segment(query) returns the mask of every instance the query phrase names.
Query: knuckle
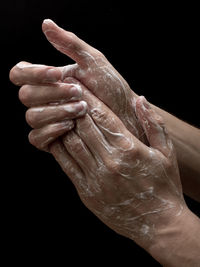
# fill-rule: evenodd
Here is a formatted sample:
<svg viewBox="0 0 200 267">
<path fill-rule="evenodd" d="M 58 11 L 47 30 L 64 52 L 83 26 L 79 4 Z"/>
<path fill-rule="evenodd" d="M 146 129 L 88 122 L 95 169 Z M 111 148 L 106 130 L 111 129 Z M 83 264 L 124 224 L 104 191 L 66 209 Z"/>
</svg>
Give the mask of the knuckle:
<svg viewBox="0 0 200 267">
<path fill-rule="evenodd" d="M 95 108 L 91 110 L 91 114 L 94 119 L 100 122 L 105 122 L 107 121 L 107 117 L 106 112 L 105 112 L 102 110 L 98 108 Z"/>
<path fill-rule="evenodd" d="M 30 102 L 32 95 L 32 91 L 29 85 L 25 85 L 21 87 L 19 91 L 19 98 L 22 103 L 27 106 L 29 105 L 31 101 Z"/>
<path fill-rule="evenodd" d="M 73 131 L 69 132 L 63 139 L 63 141 L 67 148 L 68 148 L 72 151 L 74 152 L 72 153 L 79 155 L 83 154 L 85 150 L 84 149 L 83 143 L 82 142 L 76 135 Z"/>
<path fill-rule="evenodd" d="M 139 160 L 139 162 L 142 158 L 143 157 L 139 148 L 135 147 L 134 147 L 127 149 L 128 150 L 124 149 L 126 150 L 123 149 L 123 154 L 122 152 L 121 158 L 122 162 L 134 162 Z"/>
<path fill-rule="evenodd" d="M 131 157 L 131 158 L 135 158 L 135 159 L 140 157 L 140 151 L 138 147 L 136 146 L 135 146 L 130 149 L 129 154 Z"/>
<path fill-rule="evenodd" d="M 164 160 L 163 161 L 163 165 L 165 169 L 166 173 L 170 173 L 172 171 L 173 167 L 172 162 L 168 159 Z"/>
<path fill-rule="evenodd" d="M 73 143 L 72 147 L 75 154 L 80 155 L 78 154 L 82 155 L 84 153 L 84 149 L 81 143 L 79 142 L 78 142 L 74 144 Z"/>
<path fill-rule="evenodd" d="M 94 48 L 92 49 L 94 49 L 93 51 L 93 55 L 96 59 L 100 59 L 98 58 L 103 59 L 105 58 L 104 54 L 100 51 Z"/>
<path fill-rule="evenodd" d="M 107 169 L 109 173 L 115 175 L 119 173 L 121 169 L 121 167 L 120 163 L 112 160 L 108 160 L 110 161 L 106 162 L 106 164 L 105 164 Z"/>
<path fill-rule="evenodd" d="M 77 38 L 76 34 L 72 32 L 68 32 L 68 36 L 69 38 L 72 42 L 75 41 L 76 37 Z"/>
</svg>

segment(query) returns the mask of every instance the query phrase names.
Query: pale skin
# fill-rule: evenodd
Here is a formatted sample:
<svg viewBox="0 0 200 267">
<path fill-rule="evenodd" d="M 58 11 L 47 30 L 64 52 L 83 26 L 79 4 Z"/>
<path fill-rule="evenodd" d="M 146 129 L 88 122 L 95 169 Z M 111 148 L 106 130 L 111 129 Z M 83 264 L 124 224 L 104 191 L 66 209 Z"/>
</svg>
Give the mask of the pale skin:
<svg viewBox="0 0 200 267">
<path fill-rule="evenodd" d="M 29 136 L 30 142 L 40 149 L 50 151 L 68 176 L 74 184 L 84 204 L 106 224 L 115 231 L 133 240 L 148 251 L 156 259 L 165 266 L 198 266 L 200 250 L 199 237 L 200 226 L 198 218 L 188 210 L 183 198 L 182 189 L 175 153 L 171 140 L 165 129 L 164 122 L 165 122 L 174 142 L 178 157 L 178 162 L 183 169 L 194 169 L 193 174 L 198 174 L 200 171 L 197 167 L 199 152 L 196 142 L 192 144 L 200 135 L 198 130 L 180 121 L 164 111 L 152 106 L 142 97 L 138 97 L 130 88 L 127 83 L 100 52 L 85 43 L 74 35 L 59 28 L 48 19 L 43 25 L 43 29 L 48 39 L 56 48 L 76 61 L 75 65 L 60 67 L 36 66 L 23 62 L 12 69 L 10 75 L 12 81 L 16 84 L 22 86 L 19 93 L 20 100 L 29 108 L 26 115 L 27 121 L 34 129 Z M 181 152 L 180 141 L 184 142 L 184 137 L 182 133 L 173 132 L 174 126 L 178 122 L 181 129 L 185 128 L 185 136 L 192 133 L 192 138 L 188 138 L 186 145 Z M 192 231 L 182 247 L 183 240 L 188 234 L 188 228 L 192 224 Z M 193 188 L 199 183 L 198 176 L 190 187 L 190 195 Z M 188 157 L 181 156 L 187 148 Z M 199 193 L 195 191 L 194 198 L 198 199 Z M 193 164 L 187 162 L 193 156 Z M 75 117 L 76 119 L 76 126 L 73 130 Z M 176 132 L 180 127 L 176 126 Z M 172 247 L 174 253 L 170 252 Z M 47 73 L 51 69 L 55 70 Z M 163 115 L 163 119 L 158 114 Z"/>
</svg>

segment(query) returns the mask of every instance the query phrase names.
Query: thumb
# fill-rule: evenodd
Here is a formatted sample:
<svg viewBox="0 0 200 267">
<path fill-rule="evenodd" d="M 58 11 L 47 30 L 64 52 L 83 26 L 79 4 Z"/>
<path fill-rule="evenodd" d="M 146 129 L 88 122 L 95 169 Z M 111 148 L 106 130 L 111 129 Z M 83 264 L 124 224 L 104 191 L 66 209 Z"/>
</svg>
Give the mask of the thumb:
<svg viewBox="0 0 200 267">
<path fill-rule="evenodd" d="M 42 29 L 46 37 L 51 44 L 58 50 L 62 53 L 68 56 L 75 61 L 81 66 L 83 66 L 86 64 L 85 61 L 85 51 L 88 51 L 93 49 L 93 48 L 75 35 L 74 33 L 66 31 L 63 29 L 57 26 L 53 21 L 49 19 L 45 19 L 42 25 Z"/>
<path fill-rule="evenodd" d="M 141 96 L 137 98 L 136 103 L 136 114 L 140 123 L 142 126 L 144 130 L 148 140 L 151 147 L 156 149 L 160 151 L 163 155 L 167 157 L 171 157 L 174 153 L 173 146 L 172 142 L 165 128 L 164 122 L 162 117 L 158 115 L 155 111 L 143 96 Z"/>
</svg>

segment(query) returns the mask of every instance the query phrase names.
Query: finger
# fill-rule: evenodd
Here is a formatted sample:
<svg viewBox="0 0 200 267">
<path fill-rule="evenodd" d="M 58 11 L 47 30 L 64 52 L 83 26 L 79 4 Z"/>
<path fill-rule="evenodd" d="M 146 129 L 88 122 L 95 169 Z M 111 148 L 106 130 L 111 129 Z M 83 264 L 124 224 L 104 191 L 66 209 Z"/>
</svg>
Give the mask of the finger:
<svg viewBox="0 0 200 267">
<path fill-rule="evenodd" d="M 80 137 L 72 130 L 64 136 L 62 140 L 64 145 L 68 152 L 71 156 L 77 163 L 83 171 L 86 176 L 88 176 L 92 177 L 92 170 L 96 170 L 97 168 L 96 160 L 95 159 L 93 155 L 89 149 Z M 94 178 L 95 176 L 97 174 L 94 174 Z"/>
<path fill-rule="evenodd" d="M 58 50 L 71 58 L 75 61 L 81 66 L 84 66 L 88 64 L 87 60 L 91 60 L 92 54 L 96 53 L 98 51 L 92 47 L 79 38 L 74 34 L 63 29 L 57 26 L 52 20 L 48 19 L 47 19 L 43 21 L 42 27 L 43 31 L 46 37 L 51 44 Z"/>
<path fill-rule="evenodd" d="M 69 119 L 74 119 L 83 116 L 87 111 L 87 104 L 84 100 L 79 102 L 75 102 L 59 105 L 50 105 L 37 107 L 33 107 L 27 110 L 26 115 L 26 120 L 29 125 L 33 128 L 40 128 L 50 123 L 58 122 L 59 121 Z"/>
<path fill-rule="evenodd" d="M 58 123 L 50 124 L 39 129 L 35 129 L 30 132 L 29 135 L 29 142 L 37 148 L 41 150 L 48 151 L 48 146 L 53 142 L 60 136 L 69 131 L 74 127 L 74 122 L 71 120 L 66 120 L 68 121 L 63 121 Z"/>
<path fill-rule="evenodd" d="M 82 95 L 82 90 L 80 85 L 71 83 L 72 84 L 60 83 L 52 83 L 54 84 L 44 85 L 23 85 L 19 91 L 19 98 L 22 103 L 26 106 L 29 107 L 47 104 L 50 103 L 56 103 L 81 100 L 80 99 Z"/>
<path fill-rule="evenodd" d="M 166 130 L 163 119 L 158 115 L 143 96 L 140 96 L 136 101 L 136 114 L 145 132 L 150 145 L 152 147 L 158 150 L 167 157 L 171 156 L 173 152 L 173 145 L 171 140 Z"/>
<path fill-rule="evenodd" d="M 75 130 L 76 132 L 84 142 L 90 150 L 94 156 L 97 162 L 97 164 L 101 162 L 104 157 L 105 159 L 105 155 L 109 154 L 112 155 L 112 148 L 109 143 L 104 136 L 88 113 L 85 117 L 76 120 L 76 128 Z"/>
<path fill-rule="evenodd" d="M 88 112 L 91 117 L 96 125 L 105 137 L 109 144 L 116 147 L 121 147 L 125 149 L 127 149 L 133 146 L 133 140 L 134 138 L 136 143 L 137 141 L 126 128 L 122 122 L 104 103 L 95 96 L 83 85 L 82 86 L 82 98 L 86 103 L 87 101 L 88 108 Z M 76 79 L 72 78 L 68 78 L 64 81 L 68 82 L 79 83 Z"/>
<path fill-rule="evenodd" d="M 64 146 L 61 141 L 57 140 L 50 145 L 50 151 L 51 153 L 59 164 L 64 172 L 65 172 L 75 186 L 77 190 L 78 190 L 80 194 L 86 191 L 87 191 L 87 181 L 85 176 L 81 169 L 75 160 L 69 154 Z"/>
<path fill-rule="evenodd" d="M 11 69 L 9 76 L 10 76 L 10 80 L 16 85 L 20 86 L 26 84 L 40 84 L 56 82 L 62 78 L 62 73 L 60 69 L 55 67 L 48 66 L 42 65 L 31 64 L 27 62 L 20 62 Z"/>
</svg>

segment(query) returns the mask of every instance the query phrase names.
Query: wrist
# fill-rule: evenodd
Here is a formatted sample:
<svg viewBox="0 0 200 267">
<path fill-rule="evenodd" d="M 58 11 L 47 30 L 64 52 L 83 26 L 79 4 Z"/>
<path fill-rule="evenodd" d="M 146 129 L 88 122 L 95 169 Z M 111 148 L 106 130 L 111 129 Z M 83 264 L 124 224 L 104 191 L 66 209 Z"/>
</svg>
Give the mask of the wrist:
<svg viewBox="0 0 200 267">
<path fill-rule="evenodd" d="M 148 251 L 156 260 L 164 266 L 183 266 L 198 266 L 200 259 L 200 222 L 199 218 L 195 215 L 187 208 L 185 208 L 181 215 L 176 217 L 171 224 L 157 230 L 156 235 L 154 241 Z"/>
</svg>

